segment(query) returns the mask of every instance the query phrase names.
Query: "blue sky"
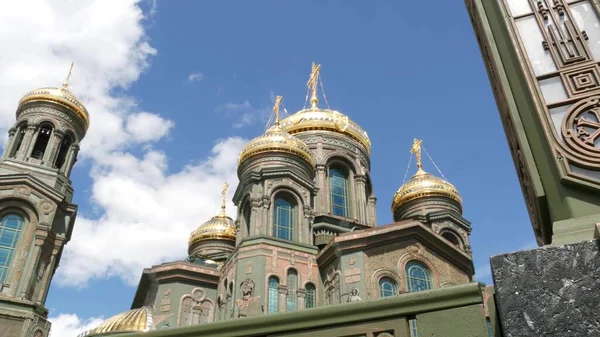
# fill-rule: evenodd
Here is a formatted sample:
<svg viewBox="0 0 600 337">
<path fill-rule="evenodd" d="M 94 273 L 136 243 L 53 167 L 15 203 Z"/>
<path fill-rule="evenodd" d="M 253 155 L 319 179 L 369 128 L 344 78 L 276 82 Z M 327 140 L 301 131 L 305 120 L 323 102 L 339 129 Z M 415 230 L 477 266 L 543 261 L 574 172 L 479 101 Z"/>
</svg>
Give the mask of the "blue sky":
<svg viewBox="0 0 600 337">
<path fill-rule="evenodd" d="M 142 9 L 143 17 L 123 16 L 138 24 L 134 34 L 123 38 L 124 44 L 142 51 L 140 56 L 133 55 L 135 74 L 124 79 L 107 80 L 105 95 L 125 100 L 129 107 L 115 116 L 122 119 L 130 141 L 110 148 L 99 135 L 107 119 L 88 105 L 94 130 L 90 129 L 90 144 L 75 168 L 72 177 L 80 210 L 77 226 L 96 226 L 92 235 L 75 233 L 66 250 L 78 245 L 92 249 L 95 243 L 73 243 L 104 234 L 100 227 L 116 214 L 108 207 L 118 207 L 102 198 L 119 193 L 109 187 L 109 179 L 128 170 L 106 163 L 116 154 L 125 156 L 135 162 L 154 192 L 164 191 L 163 184 L 209 164 L 214 172 L 227 163 L 231 178 L 235 171 L 234 161 L 228 160 L 215 164 L 226 144 L 240 146 L 263 131 L 275 95 L 283 95 L 286 111 L 293 113 L 303 107 L 311 61 L 322 64 L 322 78 L 329 105 L 349 116 L 369 133 L 372 143 L 372 178 L 378 201 L 378 223 L 385 224 L 392 222 L 390 207 L 392 197 L 403 181 L 413 138 L 423 139 L 425 147 L 447 179 L 458 187 L 464 200 L 464 216 L 472 222 L 471 242 L 479 281 L 491 283 L 488 265 L 488 256 L 534 246 L 535 241 L 488 79 L 464 4 L 460 1 L 442 1 L 427 5 L 417 1 L 211 1 L 167 1 L 133 3 L 125 9 L 137 13 L 137 5 Z M 198 189 L 197 213 L 205 217 L 183 221 L 170 213 L 180 211 L 165 208 L 162 230 L 178 236 L 141 241 L 108 262 L 92 259 L 85 263 L 107 266 L 82 277 L 82 282 L 68 282 L 66 276 L 74 258 L 63 261 L 50 291 L 47 304 L 53 318 L 61 314 L 76 314 L 80 324 L 91 318 L 108 317 L 129 308 L 141 270 L 144 252 L 156 250 L 167 241 L 182 246 L 176 252 L 148 259 L 147 267 L 174 257 L 184 258 L 188 231 L 218 211 L 218 196 L 212 184 Z M 95 88 L 90 76 L 73 76 L 73 91 L 96 106 L 91 88 Z M 139 131 L 131 119 L 134 113 L 155 117 Z M 144 217 L 129 223 L 135 224 L 131 241 L 144 234 Z M 133 199 L 122 213 L 144 213 L 145 209 Z M 77 57 L 81 46 L 73 42 L 66 50 Z M 84 58 L 82 73 L 93 73 L 92 64 Z M 127 265 L 128 254 L 135 254 L 138 264 Z M 436 174 L 435 166 L 425 160 L 425 169 Z M 11 116 L 17 100 L 2 114 Z M 100 148 L 111 149 L 110 155 L 98 153 Z M 26 82 L 22 87 L 47 85 Z M 114 244 L 125 247 L 127 237 Z M 222 177 L 211 171 L 216 184 Z M 157 196 L 158 204 L 169 196 Z M 115 30 L 117 36 L 126 30 Z M 146 131 L 159 136 L 144 135 Z"/>
</svg>

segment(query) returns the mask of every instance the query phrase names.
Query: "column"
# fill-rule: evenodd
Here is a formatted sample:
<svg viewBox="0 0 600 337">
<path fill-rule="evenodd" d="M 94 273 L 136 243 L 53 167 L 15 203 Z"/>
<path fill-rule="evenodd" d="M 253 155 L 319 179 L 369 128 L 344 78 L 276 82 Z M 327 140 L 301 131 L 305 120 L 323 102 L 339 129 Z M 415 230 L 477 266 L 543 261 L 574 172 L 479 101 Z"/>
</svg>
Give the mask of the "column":
<svg viewBox="0 0 600 337">
<path fill-rule="evenodd" d="M 262 226 L 263 228 L 261 232 L 267 235 L 271 235 L 272 233 L 272 216 L 270 216 L 270 208 L 271 202 L 270 197 L 266 195 L 262 197 Z"/>
<path fill-rule="evenodd" d="M 9 131 L 9 139 L 2 155 L 2 159 L 5 159 L 9 154 L 11 152 L 14 145 L 14 141 L 16 137 L 14 137 L 18 129 L 12 128 Z"/>
<path fill-rule="evenodd" d="M 68 178 L 72 169 L 72 168 L 77 160 L 77 155 L 79 151 L 80 148 L 78 144 L 73 144 L 70 149 L 68 153 L 68 157 L 64 164 L 63 165 L 62 171 L 64 172 Z"/>
<path fill-rule="evenodd" d="M 280 285 L 279 288 L 279 308 L 278 312 L 285 312 L 287 309 L 287 286 L 285 285 Z"/>
<path fill-rule="evenodd" d="M 320 213 L 328 213 L 328 201 L 329 199 L 327 193 L 328 189 L 324 187 L 327 180 L 326 177 L 326 171 L 327 167 L 324 165 L 316 165 L 316 184 L 318 189 L 315 200 L 315 212 Z"/>
<path fill-rule="evenodd" d="M 368 211 L 370 219 L 369 224 L 372 226 L 377 226 L 376 209 L 376 203 L 377 199 L 374 195 L 369 197 L 369 202 L 368 207 L 369 207 Z"/>
<path fill-rule="evenodd" d="M 305 309 L 305 297 L 306 293 L 305 289 L 298 289 L 297 292 L 298 304 L 297 302 L 298 308 L 298 310 Z"/>
<path fill-rule="evenodd" d="M 52 133 L 44 154 L 43 159 L 43 165 L 47 167 L 53 167 L 58 153 L 58 150 L 64 137 L 64 132 L 59 130 L 53 129 Z"/>
<path fill-rule="evenodd" d="M 33 249 L 28 252 L 28 256 L 26 262 L 23 266 L 23 275 L 19 281 L 16 294 L 19 294 L 20 297 L 29 299 L 30 300 L 34 300 L 28 296 L 32 295 L 28 293 L 36 267 L 41 255 L 46 236 L 45 233 L 43 235 L 35 234 L 36 239 L 35 240 Z"/>
<path fill-rule="evenodd" d="M 37 138 L 37 133 L 35 132 L 38 126 L 32 125 L 28 125 L 20 149 L 16 155 L 16 159 L 24 161 L 26 157 L 30 156 L 33 146 L 30 144 L 34 143 Z"/>
<path fill-rule="evenodd" d="M 366 195 L 366 177 L 363 175 L 355 175 L 354 179 L 356 207 L 357 213 L 356 211 L 356 216 L 360 223 L 368 224 L 366 213 L 367 206 Z"/>
</svg>

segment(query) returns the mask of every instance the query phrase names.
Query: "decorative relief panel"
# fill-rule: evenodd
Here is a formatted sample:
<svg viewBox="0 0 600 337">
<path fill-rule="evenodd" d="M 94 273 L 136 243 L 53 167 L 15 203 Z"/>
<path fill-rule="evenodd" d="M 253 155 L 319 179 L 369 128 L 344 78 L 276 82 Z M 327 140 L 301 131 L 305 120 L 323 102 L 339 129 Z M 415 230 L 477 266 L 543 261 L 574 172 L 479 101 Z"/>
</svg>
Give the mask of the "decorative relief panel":
<svg viewBox="0 0 600 337">
<path fill-rule="evenodd" d="M 178 326 L 185 326 L 203 323 L 208 323 L 213 321 L 213 302 L 205 297 L 205 291 L 201 288 L 194 288 L 190 294 L 184 295 L 181 299 L 179 313 Z"/>
<path fill-rule="evenodd" d="M 548 141 L 554 148 L 556 154 L 555 160 L 564 179 L 600 189 L 600 142 L 596 143 L 600 121 L 598 114 L 598 104 L 600 89 L 600 69 L 598 65 L 600 54 L 600 19 L 596 9 L 589 0 L 575 2 L 560 0 L 530 0 L 521 2 L 518 7 L 512 2 L 508 2 L 508 8 L 513 12 L 514 28 L 519 38 L 515 42 L 521 45 L 521 49 L 534 76 L 534 82 L 546 105 L 541 107 L 539 115 L 544 125 Z"/>
</svg>

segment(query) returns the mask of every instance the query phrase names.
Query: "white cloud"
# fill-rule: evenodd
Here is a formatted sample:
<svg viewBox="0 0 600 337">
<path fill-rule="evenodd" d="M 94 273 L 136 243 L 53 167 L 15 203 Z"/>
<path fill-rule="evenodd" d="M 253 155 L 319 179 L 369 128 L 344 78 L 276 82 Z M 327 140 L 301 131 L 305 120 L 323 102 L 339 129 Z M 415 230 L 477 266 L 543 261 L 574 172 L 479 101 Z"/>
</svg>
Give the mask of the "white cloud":
<svg viewBox="0 0 600 337">
<path fill-rule="evenodd" d="M 81 333 L 88 330 L 96 327 L 105 320 L 102 318 L 95 318 L 83 319 L 79 318 L 76 314 L 61 314 L 55 317 L 50 317 L 49 320 L 52 324 L 52 325 L 49 337 L 76 337 Z"/>
<path fill-rule="evenodd" d="M 164 137 L 174 125 L 173 121 L 166 120 L 158 115 L 146 112 L 143 112 L 131 115 L 127 119 L 126 129 L 130 134 L 134 140 L 141 143 L 155 141 Z"/>
<path fill-rule="evenodd" d="M 131 285 L 137 284 L 143 268 L 166 261 L 181 259 L 187 256 L 187 240 L 191 232 L 199 225 L 218 213 L 220 205 L 220 191 L 225 180 L 231 184 L 228 197 L 229 201 L 237 185 L 236 166 L 237 156 L 245 141 L 239 138 L 231 138 L 218 142 L 213 149 L 213 155 L 201 164 L 187 166 L 180 172 L 168 175 L 165 153 L 149 150 L 141 160 L 123 152 L 112 154 L 111 167 L 93 172 L 94 184 L 92 191 L 94 202 L 106 211 L 98 220 L 79 216 L 73 235 L 58 270 L 56 281 L 60 284 L 83 285 L 91 278 L 118 276 Z M 228 215 L 235 216 L 233 204 L 228 202 Z"/>
<path fill-rule="evenodd" d="M 17 102 L 24 93 L 41 86 L 58 85 L 65 76 L 71 61 L 75 61 L 71 90 L 86 104 L 91 116 L 91 126 L 82 146 L 80 156 L 90 166 L 92 201 L 99 214 L 79 214 L 71 241 L 66 247 L 54 281 L 67 286 L 85 286 L 89 279 L 116 276 L 131 284 L 137 281 L 143 268 L 162 261 L 185 257 L 189 232 L 218 212 L 221 188 L 224 181 L 231 183 L 230 196 L 236 184 L 236 158 L 244 140 L 237 138 L 226 139 L 216 143 L 211 157 L 189 165 L 179 172 L 170 173 L 166 154 L 156 148 L 156 142 L 167 136 L 174 123 L 155 113 L 141 110 L 126 90 L 148 68 L 150 59 L 157 52 L 150 45 L 143 26 L 144 16 L 137 0 L 98 0 L 59 2 L 47 0 L 7 1 L 0 4 L 0 50 L 11 50 L 11 53 L 0 53 L 0 131 L 3 136 L 13 123 Z M 88 324 L 74 316 L 59 316 L 67 326 Z M 230 203 L 228 212 L 233 216 L 235 212 Z M 79 192 L 87 186 L 74 186 Z M 56 337 L 69 335 L 55 332 Z M 142 149 L 142 156 L 135 156 Z"/>
<path fill-rule="evenodd" d="M 188 82 L 192 82 L 201 81 L 204 79 L 204 75 L 200 72 L 196 72 L 194 73 L 190 73 L 188 76 Z"/>
</svg>

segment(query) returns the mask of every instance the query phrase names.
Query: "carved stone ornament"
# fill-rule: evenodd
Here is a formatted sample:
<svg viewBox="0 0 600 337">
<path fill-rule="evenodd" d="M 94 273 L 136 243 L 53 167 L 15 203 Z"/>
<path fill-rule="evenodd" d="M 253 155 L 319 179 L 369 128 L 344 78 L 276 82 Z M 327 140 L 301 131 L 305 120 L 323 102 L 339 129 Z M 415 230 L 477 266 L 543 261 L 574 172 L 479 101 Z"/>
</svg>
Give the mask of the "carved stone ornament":
<svg viewBox="0 0 600 337">
<path fill-rule="evenodd" d="M 572 106 L 563 119 L 562 128 L 563 137 L 569 149 L 569 153 L 573 155 L 573 160 L 582 166 L 591 168 L 600 169 L 600 96 L 594 96 L 578 102 Z"/>
<path fill-rule="evenodd" d="M 22 186 L 18 188 L 14 190 L 14 191 L 17 196 L 28 197 L 30 194 L 31 196 L 31 190 L 29 187 L 25 186 Z"/>
<path fill-rule="evenodd" d="M 43 214 L 48 215 L 54 210 L 54 207 L 51 202 L 50 202 L 46 200 L 43 200 L 38 203 L 38 208 Z"/>
</svg>

